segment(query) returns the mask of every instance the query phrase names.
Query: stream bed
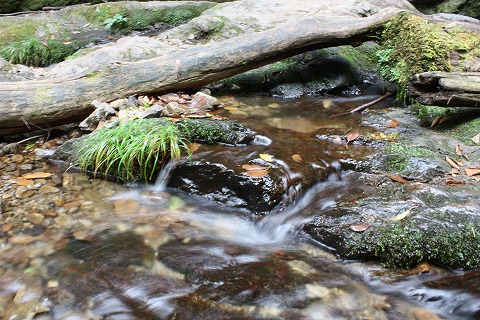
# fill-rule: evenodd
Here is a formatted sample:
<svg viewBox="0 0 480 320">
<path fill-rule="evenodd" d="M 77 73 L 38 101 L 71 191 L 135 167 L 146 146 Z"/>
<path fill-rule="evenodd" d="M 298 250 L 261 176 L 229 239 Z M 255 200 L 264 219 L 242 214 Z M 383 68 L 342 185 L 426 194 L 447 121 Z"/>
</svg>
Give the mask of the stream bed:
<svg viewBox="0 0 480 320">
<path fill-rule="evenodd" d="M 293 101 L 261 97 L 240 97 L 220 114 L 255 129 L 261 141 L 253 145 L 236 147 L 200 145 L 192 160 L 212 161 L 219 158 L 239 167 L 262 154 L 271 154 L 282 169 L 287 183 L 303 173 L 313 176 L 305 184 L 296 184 L 269 214 L 251 214 L 249 210 L 219 203 L 216 199 L 184 192 L 165 183 L 163 171 L 156 186 L 125 186 L 80 175 L 50 163 L 30 151 L 1 158 L 3 211 L 1 216 L 0 271 L 0 314 L 7 319 L 265 319 L 480 319 L 480 272 L 453 270 L 427 264 L 408 271 L 385 269 L 380 264 L 339 260 L 332 248 L 315 241 L 303 231 L 303 225 L 347 198 L 354 199 L 366 196 L 353 172 L 330 170 L 338 160 L 361 159 L 371 154 L 374 146 L 361 144 L 347 145 L 336 137 L 359 129 L 374 134 L 378 128 L 366 126 L 354 116 L 328 120 L 327 113 L 348 109 L 368 101 L 371 97 L 331 99 L 304 98 Z M 385 108 L 393 105 L 390 99 L 377 107 Z M 33 171 L 47 175 L 25 176 Z M 300 167 L 307 164 L 308 170 Z"/>
</svg>

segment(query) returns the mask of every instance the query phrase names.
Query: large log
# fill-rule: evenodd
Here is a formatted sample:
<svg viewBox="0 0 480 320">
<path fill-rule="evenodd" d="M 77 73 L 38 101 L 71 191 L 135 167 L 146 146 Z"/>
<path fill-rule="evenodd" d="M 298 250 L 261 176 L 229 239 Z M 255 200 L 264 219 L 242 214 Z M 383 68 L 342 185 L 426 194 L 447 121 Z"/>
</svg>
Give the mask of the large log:
<svg viewBox="0 0 480 320">
<path fill-rule="evenodd" d="M 137 93 L 147 94 L 171 90 L 179 90 L 203 85 L 253 69 L 297 54 L 315 49 L 350 44 L 358 44 L 369 39 L 372 34 L 402 10 L 396 9 L 385 9 L 376 14 L 363 18 L 343 17 L 333 18 L 307 18 L 269 30 L 241 36 L 215 43 L 186 49 L 161 57 L 109 66 L 93 74 L 65 79 L 60 78 L 11 82 L 0 82 L 0 136 L 20 132 L 71 122 L 83 117 L 91 111 L 91 101 L 95 99 L 106 102 Z"/>
<path fill-rule="evenodd" d="M 480 107 L 480 72 L 425 72 L 414 76 L 411 81 L 408 91 L 410 97 L 414 98 L 420 103 L 427 105 L 433 105 L 445 107 Z"/>
</svg>

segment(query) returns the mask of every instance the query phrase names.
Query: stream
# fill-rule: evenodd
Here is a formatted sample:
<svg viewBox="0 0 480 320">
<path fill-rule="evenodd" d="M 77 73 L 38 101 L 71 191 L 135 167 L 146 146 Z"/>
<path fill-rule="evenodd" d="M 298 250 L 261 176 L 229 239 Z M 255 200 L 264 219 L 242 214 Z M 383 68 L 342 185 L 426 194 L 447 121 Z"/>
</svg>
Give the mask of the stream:
<svg viewBox="0 0 480 320">
<path fill-rule="evenodd" d="M 25 229 L 0 245 L 0 308 L 3 312 L 3 319 L 116 319 L 434 319 L 480 319 L 480 275 L 478 271 L 453 271 L 429 265 L 429 272 L 388 270 L 378 264 L 339 260 L 332 249 L 317 242 L 302 231 L 302 226 L 324 210 L 337 206 L 343 198 L 362 197 L 362 191 L 351 171 L 331 172 L 307 189 L 297 188 L 289 193 L 287 202 L 266 215 L 254 216 L 245 209 L 226 206 L 200 195 L 193 195 L 168 187 L 170 167 L 166 167 L 159 176 L 157 184 L 149 186 L 123 186 L 106 181 L 90 179 L 77 173 L 62 173 L 55 165 L 49 165 L 48 170 L 64 176 L 58 195 L 45 195 L 53 205 L 42 211 L 44 218 L 40 223 L 27 223 Z M 342 158 L 361 158 L 372 153 L 371 146 L 348 146 L 324 138 L 326 133 L 342 134 L 360 128 L 374 133 L 374 128 L 365 127 L 354 117 L 327 119 L 325 113 L 352 107 L 368 101 L 369 97 L 327 100 L 304 98 L 293 101 L 248 96 L 238 98 L 239 104 L 221 113 L 257 131 L 260 141 L 254 145 L 237 148 L 225 146 L 200 146 L 193 159 L 210 159 L 221 156 L 237 165 L 262 153 L 277 155 L 288 154 L 285 160 L 278 160 L 288 180 L 296 179 L 298 163 L 290 159 L 291 154 L 300 154 L 304 162 L 313 164 L 313 168 L 335 166 L 335 161 Z M 42 207 L 39 199 L 36 204 L 29 202 L 27 211 Z M 392 100 L 380 104 L 379 109 L 392 105 Z M 59 205 L 55 202 L 60 196 L 64 201 Z"/>
</svg>

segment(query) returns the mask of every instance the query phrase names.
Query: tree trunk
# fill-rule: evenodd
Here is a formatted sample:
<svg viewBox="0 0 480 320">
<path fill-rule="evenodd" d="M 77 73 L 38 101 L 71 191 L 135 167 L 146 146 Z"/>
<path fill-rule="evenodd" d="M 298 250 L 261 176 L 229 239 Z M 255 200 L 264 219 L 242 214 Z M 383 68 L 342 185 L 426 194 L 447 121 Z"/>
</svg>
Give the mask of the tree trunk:
<svg viewBox="0 0 480 320">
<path fill-rule="evenodd" d="M 196 87 L 216 81 L 310 50 L 349 44 L 358 44 L 369 39 L 371 35 L 401 10 L 395 9 L 385 9 L 374 15 L 363 18 L 341 17 L 334 19 L 311 18 L 301 20 L 269 30 L 241 36 L 215 43 L 182 50 L 169 55 L 135 62 L 123 63 L 107 67 L 96 73 L 81 77 L 65 79 L 48 79 L 12 82 L 0 82 L 0 136 L 76 121 L 92 111 L 91 102 L 95 99 L 106 102 L 137 93 L 149 94 Z"/>
<path fill-rule="evenodd" d="M 447 107 L 480 107 L 480 72 L 425 72 L 414 76 L 411 81 L 408 92 L 410 97 L 414 98 L 420 103 L 427 105 L 433 105 Z"/>
</svg>

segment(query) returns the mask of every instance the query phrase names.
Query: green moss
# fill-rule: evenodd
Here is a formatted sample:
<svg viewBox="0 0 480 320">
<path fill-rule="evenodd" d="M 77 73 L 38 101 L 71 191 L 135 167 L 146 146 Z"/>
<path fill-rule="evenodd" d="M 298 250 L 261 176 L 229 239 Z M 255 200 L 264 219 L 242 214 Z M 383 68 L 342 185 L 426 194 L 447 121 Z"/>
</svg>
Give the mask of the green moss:
<svg viewBox="0 0 480 320">
<path fill-rule="evenodd" d="M 420 147 L 407 146 L 403 144 L 397 143 L 390 143 L 386 149 L 386 154 L 388 155 L 388 159 L 386 167 L 388 171 L 400 173 L 400 172 L 404 171 L 407 165 L 410 158 L 415 157 L 419 158 L 426 157 L 434 157 L 438 155 L 431 150 Z"/>
<path fill-rule="evenodd" d="M 358 70 L 376 70 L 378 66 L 377 61 L 377 54 L 378 48 L 376 45 L 369 43 L 365 43 L 357 47 L 348 46 L 344 46 L 338 47 L 338 54 L 343 57 L 347 59 L 354 68 Z"/>
<path fill-rule="evenodd" d="M 411 267 L 423 261 L 428 261 L 450 267 L 472 269 L 480 267 L 480 261 L 478 255 L 480 251 L 480 222 L 474 217 L 465 216 L 458 219 L 458 213 L 438 212 L 431 215 L 439 220 L 429 223 L 428 227 L 422 228 L 424 221 L 414 218 L 396 222 L 389 222 L 385 225 L 370 229 L 349 244 L 351 249 L 347 257 L 367 256 L 379 260 L 389 267 Z M 450 219 L 452 215 L 457 215 L 455 222 Z"/>
<path fill-rule="evenodd" d="M 433 106 L 423 105 L 418 103 L 414 103 L 411 107 L 411 109 L 416 115 L 419 119 L 422 126 L 430 126 L 435 118 L 442 116 L 446 116 L 451 113 L 456 111 L 456 108 L 449 108 Z"/>
<path fill-rule="evenodd" d="M 405 13 L 397 16 L 387 23 L 382 35 L 382 47 L 377 53 L 380 72 L 387 80 L 395 82 L 398 88 L 398 96 L 400 100 L 406 100 L 407 96 L 406 90 L 410 79 L 414 74 L 429 71 L 453 71 L 450 61 L 450 54 L 455 51 L 463 54 L 461 60 L 465 60 L 467 52 L 476 48 L 480 45 L 480 37 L 476 34 L 459 28 L 451 29 L 446 28 L 441 24 L 430 23 L 425 19 Z"/>
<path fill-rule="evenodd" d="M 453 137 L 459 140 L 468 145 L 475 145 L 475 144 L 472 140 L 472 138 L 478 134 L 480 134 L 480 118 L 475 118 L 477 119 L 474 119 L 458 125 L 451 129 L 451 133 Z"/>
<path fill-rule="evenodd" d="M 47 66 L 64 60 L 68 56 L 77 50 L 77 46 L 70 44 L 65 44 L 61 42 L 51 40 L 43 42 L 33 38 L 30 38 L 22 41 L 15 42 L 0 48 L 0 56 L 1 56 L 13 64 L 22 64 L 30 66 Z"/>
<path fill-rule="evenodd" d="M 191 141 L 196 141 L 210 143 L 221 143 L 234 144 L 237 139 L 238 129 L 239 127 L 242 131 L 244 128 L 233 122 L 225 121 L 220 121 L 207 119 L 200 121 L 192 119 L 185 119 L 178 122 L 185 134 L 187 139 Z"/>
</svg>

